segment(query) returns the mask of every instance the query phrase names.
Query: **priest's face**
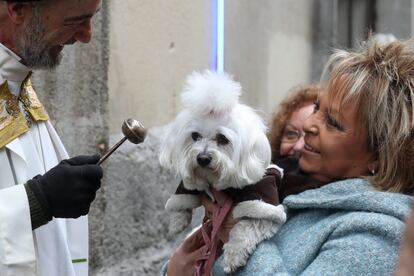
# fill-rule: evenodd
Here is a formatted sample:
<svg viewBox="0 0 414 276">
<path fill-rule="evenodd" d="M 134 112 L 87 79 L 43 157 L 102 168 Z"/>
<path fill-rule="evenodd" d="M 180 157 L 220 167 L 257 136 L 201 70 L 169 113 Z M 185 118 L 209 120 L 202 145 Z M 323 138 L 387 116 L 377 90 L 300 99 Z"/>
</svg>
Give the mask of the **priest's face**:
<svg viewBox="0 0 414 276">
<path fill-rule="evenodd" d="M 65 45 L 70 45 L 78 42 L 87 43 L 91 40 L 92 32 L 91 20 L 100 8 L 101 0 L 45 0 L 37 4 L 33 4 L 31 16 L 27 20 L 20 36 L 16 41 L 16 47 L 25 64 L 29 67 L 35 69 L 50 69 L 56 67 L 60 62 L 62 55 L 62 51 Z"/>
</svg>

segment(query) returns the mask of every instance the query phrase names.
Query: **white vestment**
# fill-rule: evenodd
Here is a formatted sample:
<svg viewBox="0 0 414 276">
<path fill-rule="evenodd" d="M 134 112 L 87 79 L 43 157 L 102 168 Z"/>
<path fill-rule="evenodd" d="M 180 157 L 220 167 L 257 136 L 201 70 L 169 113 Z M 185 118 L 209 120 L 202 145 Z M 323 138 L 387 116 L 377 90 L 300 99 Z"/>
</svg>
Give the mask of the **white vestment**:
<svg viewBox="0 0 414 276">
<path fill-rule="evenodd" d="M 34 121 L 30 129 L 4 146 L 0 148 L 0 276 L 30 276 L 34 275 L 47 276 L 86 276 L 88 272 L 88 222 L 86 216 L 76 219 L 55 219 L 33 231 L 31 227 L 30 213 L 28 199 L 23 184 L 29 179 L 39 174 L 43 174 L 56 165 L 60 160 L 68 158 L 67 152 L 53 127 L 49 121 Z M 19 58 L 2 45 L 0 43 L 0 84 L 7 82 L 10 92 L 18 96 L 20 92 L 22 83 L 28 75 L 30 70 L 19 62 Z M 0 131 L 0 141 L 4 139 Z"/>
</svg>

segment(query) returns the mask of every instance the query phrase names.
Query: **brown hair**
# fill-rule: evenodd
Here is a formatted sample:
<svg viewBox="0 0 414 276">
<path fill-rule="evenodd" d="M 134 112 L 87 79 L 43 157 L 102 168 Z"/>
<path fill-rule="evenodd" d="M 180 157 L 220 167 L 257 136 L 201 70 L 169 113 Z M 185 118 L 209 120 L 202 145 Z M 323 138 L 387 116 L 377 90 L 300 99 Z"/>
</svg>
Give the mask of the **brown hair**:
<svg viewBox="0 0 414 276">
<path fill-rule="evenodd" d="M 288 92 L 288 97 L 283 100 L 279 105 L 275 113 L 273 113 L 270 123 L 268 137 L 269 141 L 271 145 L 272 155 L 272 161 L 274 162 L 278 158 L 280 154 L 280 150 L 282 135 L 288 121 L 293 113 L 300 108 L 315 102 L 321 89 L 319 86 L 311 84 L 312 85 L 294 87 Z"/>
<path fill-rule="evenodd" d="M 334 97 L 339 107 L 348 102 L 355 103 L 359 121 L 367 132 L 367 145 L 377 158 L 378 166 L 372 176 L 367 177 L 378 189 L 385 191 L 411 193 L 414 187 L 414 51 L 409 41 L 396 41 L 386 44 L 380 44 L 371 38 L 363 44 L 360 50 L 355 52 L 338 50 L 331 56 L 325 68 L 324 78 L 328 80 L 328 91 L 331 104 Z M 329 87 L 336 87 L 330 90 Z"/>
</svg>

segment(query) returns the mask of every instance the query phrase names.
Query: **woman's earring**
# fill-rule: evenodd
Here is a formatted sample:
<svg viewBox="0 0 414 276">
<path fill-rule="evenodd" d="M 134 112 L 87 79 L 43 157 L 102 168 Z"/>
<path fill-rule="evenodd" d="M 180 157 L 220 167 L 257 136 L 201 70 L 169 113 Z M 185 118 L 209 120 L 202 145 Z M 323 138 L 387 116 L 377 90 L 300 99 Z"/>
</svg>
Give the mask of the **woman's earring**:
<svg viewBox="0 0 414 276">
<path fill-rule="evenodd" d="M 368 165 L 368 170 L 370 171 L 371 175 L 375 175 L 377 166 L 378 166 L 377 161 L 374 162 Z"/>
</svg>

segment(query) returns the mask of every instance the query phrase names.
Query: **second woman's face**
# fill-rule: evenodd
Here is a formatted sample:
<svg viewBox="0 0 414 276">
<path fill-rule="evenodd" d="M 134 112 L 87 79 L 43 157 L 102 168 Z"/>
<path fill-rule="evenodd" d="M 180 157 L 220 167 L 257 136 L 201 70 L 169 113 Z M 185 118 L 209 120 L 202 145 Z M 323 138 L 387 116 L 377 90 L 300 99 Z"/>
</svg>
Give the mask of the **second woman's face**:
<svg viewBox="0 0 414 276">
<path fill-rule="evenodd" d="M 313 104 L 309 104 L 294 111 L 287 122 L 283 132 L 280 147 L 280 156 L 298 156 L 299 158 L 304 146 L 304 132 L 303 128 L 304 122 L 313 112 Z"/>
<path fill-rule="evenodd" d="M 329 106 L 326 93 L 323 93 L 316 104 L 313 112 L 304 123 L 305 139 L 305 144 L 299 164 L 302 170 L 318 180 L 327 182 L 342 179 L 356 177 L 367 174 L 369 165 L 373 160 L 373 156 L 368 149 L 367 142 L 366 129 L 362 127 L 358 120 L 355 105 L 349 104 L 343 106 L 338 110 Z"/>
</svg>

